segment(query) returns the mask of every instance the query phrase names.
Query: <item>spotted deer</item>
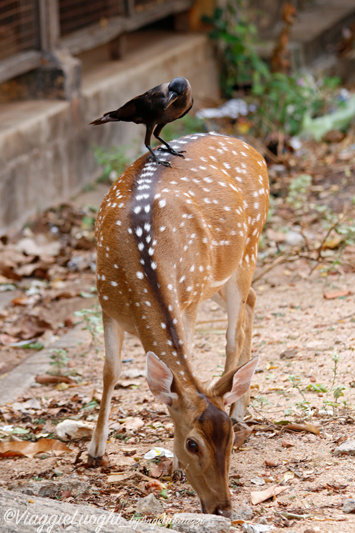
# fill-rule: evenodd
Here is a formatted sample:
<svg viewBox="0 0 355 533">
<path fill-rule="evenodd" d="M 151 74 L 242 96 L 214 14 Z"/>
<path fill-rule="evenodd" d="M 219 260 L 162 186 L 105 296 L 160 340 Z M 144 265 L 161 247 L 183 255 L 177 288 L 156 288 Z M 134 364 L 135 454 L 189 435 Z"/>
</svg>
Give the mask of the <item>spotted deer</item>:
<svg viewBox="0 0 355 533">
<path fill-rule="evenodd" d="M 148 385 L 155 398 L 167 406 L 174 424 L 174 450 L 177 467 L 183 470 L 200 499 L 203 512 L 231 516 L 231 501 L 228 485 L 229 464 L 233 441 L 232 420 L 225 411 L 226 406 L 231 405 L 231 417 L 242 421 L 249 401 L 249 386 L 258 358 L 250 359 L 253 315 L 256 296 L 251 284 L 256 262 L 259 239 L 267 214 L 269 190 L 266 164 L 261 155 L 241 140 L 211 133 L 186 136 L 172 143 L 173 149 L 185 149 L 185 158 L 174 158 L 170 169 L 151 161 L 147 153 L 125 171 L 108 192 L 99 211 L 96 226 L 97 254 L 97 288 L 102 309 L 106 355 L 103 376 L 103 392 L 97 424 L 89 448 L 89 460 L 92 465 L 100 464 L 108 434 L 108 422 L 112 392 L 120 374 L 120 354 L 125 332 L 137 335 L 146 353 Z M 211 296 L 227 310 L 226 359 L 223 376 L 208 388 L 204 387 L 191 369 L 188 357 L 191 349 L 198 305 Z M 165 151 L 164 156 L 169 161 L 172 156 Z"/>
</svg>

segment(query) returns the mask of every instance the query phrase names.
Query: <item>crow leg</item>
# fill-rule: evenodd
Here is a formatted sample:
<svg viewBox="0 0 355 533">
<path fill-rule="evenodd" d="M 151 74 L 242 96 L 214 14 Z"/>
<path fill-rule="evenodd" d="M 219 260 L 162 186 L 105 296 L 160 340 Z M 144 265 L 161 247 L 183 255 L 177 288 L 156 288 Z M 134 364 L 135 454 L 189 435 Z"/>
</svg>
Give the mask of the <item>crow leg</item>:
<svg viewBox="0 0 355 533">
<path fill-rule="evenodd" d="M 159 150 L 166 151 L 167 151 L 171 154 L 177 156 L 184 157 L 183 154 L 186 151 L 177 151 L 172 148 L 166 141 L 159 136 L 161 131 L 163 127 L 162 125 L 158 125 L 154 130 L 154 134 L 155 138 L 159 140 L 162 144 L 164 144 L 166 148 L 164 148 L 160 147 Z"/>
<path fill-rule="evenodd" d="M 169 161 L 163 160 L 158 158 L 155 153 L 150 146 L 151 145 L 146 145 L 152 156 L 152 159 L 158 164 L 160 164 L 166 167 L 170 167 L 171 169 L 171 165 Z"/>
<path fill-rule="evenodd" d="M 153 126 L 147 126 L 145 140 L 145 145 L 151 154 L 154 161 L 158 164 L 160 164 L 167 167 L 171 167 L 171 165 L 169 161 L 161 160 L 157 157 L 155 153 L 152 149 L 150 145 L 151 137 L 153 129 Z"/>
</svg>

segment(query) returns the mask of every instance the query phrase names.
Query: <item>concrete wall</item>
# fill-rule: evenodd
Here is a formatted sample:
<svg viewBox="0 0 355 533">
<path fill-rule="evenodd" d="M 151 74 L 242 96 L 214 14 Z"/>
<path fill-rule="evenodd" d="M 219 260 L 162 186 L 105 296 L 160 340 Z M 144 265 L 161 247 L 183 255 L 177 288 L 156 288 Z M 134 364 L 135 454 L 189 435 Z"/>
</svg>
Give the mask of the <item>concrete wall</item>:
<svg viewBox="0 0 355 533">
<path fill-rule="evenodd" d="M 193 34 L 164 34 L 154 35 L 147 32 L 140 36 L 140 46 L 131 48 L 124 60 L 109 61 L 88 56 L 83 59 L 83 82 L 80 96 L 70 101 L 28 101 L 0 104 L 0 235 L 19 229 L 30 216 L 43 209 L 68 199 L 84 185 L 97 177 L 99 170 L 94 160 L 92 144 L 108 146 L 126 144 L 135 139 L 144 140 L 144 127 L 128 123 L 108 124 L 101 127 L 88 126 L 89 122 L 107 111 L 117 108 L 131 98 L 164 81 L 168 81 L 175 76 L 181 75 L 190 79 L 196 102 L 204 98 L 218 98 L 218 73 L 212 47 L 205 35 Z"/>
</svg>

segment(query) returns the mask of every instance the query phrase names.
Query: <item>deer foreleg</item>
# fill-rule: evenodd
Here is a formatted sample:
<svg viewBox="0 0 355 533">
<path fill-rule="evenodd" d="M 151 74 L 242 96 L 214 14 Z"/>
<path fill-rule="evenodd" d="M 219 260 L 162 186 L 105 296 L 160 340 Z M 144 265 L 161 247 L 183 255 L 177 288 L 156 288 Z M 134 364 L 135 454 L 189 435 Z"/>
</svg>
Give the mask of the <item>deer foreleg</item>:
<svg viewBox="0 0 355 533">
<path fill-rule="evenodd" d="M 108 422 L 109 418 L 112 394 L 116 383 L 119 377 L 121 370 L 121 360 L 120 356 L 124 335 L 124 330 L 112 319 L 108 317 L 103 313 L 104 338 L 105 344 L 105 360 L 103 374 L 103 390 L 102 399 L 100 405 L 99 414 L 97 422 L 88 451 L 89 457 L 89 462 L 92 466 L 96 466 L 100 464 L 101 459 L 105 452 L 106 443 L 108 435 Z"/>
</svg>

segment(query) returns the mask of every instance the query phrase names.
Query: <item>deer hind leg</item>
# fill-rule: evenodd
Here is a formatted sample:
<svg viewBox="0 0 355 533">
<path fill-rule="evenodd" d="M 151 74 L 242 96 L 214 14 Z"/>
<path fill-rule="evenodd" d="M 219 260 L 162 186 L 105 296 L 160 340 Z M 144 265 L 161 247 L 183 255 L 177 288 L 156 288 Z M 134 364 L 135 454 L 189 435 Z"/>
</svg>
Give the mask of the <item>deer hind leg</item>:
<svg viewBox="0 0 355 533">
<path fill-rule="evenodd" d="M 243 346 L 238 359 L 238 366 L 241 366 L 250 360 L 251 356 L 252 329 L 253 325 L 254 311 L 256 299 L 256 295 L 254 290 L 250 287 L 244 310 L 244 339 Z M 242 422 L 250 401 L 250 390 L 248 390 L 236 403 L 231 406 L 230 413 L 230 417 Z"/>
<path fill-rule="evenodd" d="M 108 435 L 108 422 L 109 418 L 112 394 L 121 371 L 121 352 L 124 336 L 124 331 L 118 324 L 118 323 L 103 313 L 104 338 L 105 346 L 105 358 L 103 374 L 103 391 L 98 418 L 88 451 L 89 457 L 89 463 L 93 466 L 98 466 L 105 451 L 106 443 Z"/>
<path fill-rule="evenodd" d="M 186 339 L 187 346 L 185 346 L 185 350 L 187 353 L 189 355 L 193 346 L 193 340 L 198 307 L 195 303 L 186 308 L 183 312 L 183 321 Z"/>
<path fill-rule="evenodd" d="M 239 272 L 234 274 L 224 287 L 213 299 L 227 310 L 228 320 L 226 351 L 225 373 L 244 364 L 250 360 L 251 353 L 252 328 L 255 302 L 256 298 L 255 291 L 250 287 L 251 279 L 242 272 Z M 249 390 L 236 403 L 231 406 L 230 412 L 230 416 L 239 421 L 243 420 L 249 401 Z"/>
</svg>

